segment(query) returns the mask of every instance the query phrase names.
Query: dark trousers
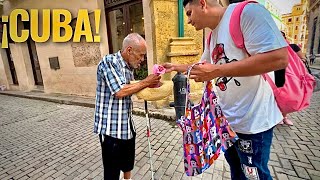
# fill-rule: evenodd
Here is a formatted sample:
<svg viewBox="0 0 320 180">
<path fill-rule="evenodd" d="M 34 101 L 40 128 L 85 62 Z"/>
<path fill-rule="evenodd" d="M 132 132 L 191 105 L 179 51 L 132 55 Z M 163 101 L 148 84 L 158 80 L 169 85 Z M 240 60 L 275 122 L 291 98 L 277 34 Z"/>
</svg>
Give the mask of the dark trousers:
<svg viewBox="0 0 320 180">
<path fill-rule="evenodd" d="M 273 128 L 266 131 L 256 134 L 245 134 L 237 133 L 239 140 L 231 147 L 225 152 L 225 157 L 230 166 L 232 180 L 244 180 L 248 179 L 253 180 L 271 180 L 272 178 L 270 172 L 268 168 L 268 164 L 273 135 Z"/>
<path fill-rule="evenodd" d="M 120 174 L 121 171 L 126 172 L 128 172 L 132 170 L 134 166 L 135 154 L 135 132 L 133 139 L 125 140 L 115 138 L 105 135 L 99 135 L 101 146 L 102 152 L 102 156 L 104 171 L 104 179 L 107 180 L 119 180 Z"/>
</svg>

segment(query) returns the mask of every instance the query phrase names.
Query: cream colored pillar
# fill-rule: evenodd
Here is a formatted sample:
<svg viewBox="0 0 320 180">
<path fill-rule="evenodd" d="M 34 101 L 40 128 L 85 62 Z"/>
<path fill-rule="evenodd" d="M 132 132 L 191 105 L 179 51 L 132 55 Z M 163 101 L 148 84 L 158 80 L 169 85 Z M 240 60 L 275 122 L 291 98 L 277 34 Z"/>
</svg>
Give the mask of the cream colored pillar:
<svg viewBox="0 0 320 180">
<path fill-rule="evenodd" d="M 10 46 L 11 52 L 15 67 L 18 80 L 19 84 L 19 89 L 24 91 L 28 91 L 34 89 L 35 82 L 34 79 L 30 57 L 27 45 L 27 43 L 16 43 L 14 44 L 10 44 Z"/>
<path fill-rule="evenodd" d="M 187 64 L 192 63 L 196 60 L 195 56 L 199 55 L 199 50 L 197 50 L 196 45 L 193 38 L 187 37 L 177 37 L 175 38 L 171 38 L 170 41 L 169 47 L 169 51 L 167 54 L 167 55 L 169 62 L 176 64 Z"/>
</svg>

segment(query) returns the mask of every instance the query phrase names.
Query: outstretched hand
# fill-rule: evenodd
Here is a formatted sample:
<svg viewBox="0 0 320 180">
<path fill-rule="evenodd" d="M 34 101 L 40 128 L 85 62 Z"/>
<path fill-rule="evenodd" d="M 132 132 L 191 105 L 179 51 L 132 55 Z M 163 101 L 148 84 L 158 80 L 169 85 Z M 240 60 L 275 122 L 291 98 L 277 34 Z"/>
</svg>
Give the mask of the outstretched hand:
<svg viewBox="0 0 320 180">
<path fill-rule="evenodd" d="M 190 73 L 190 79 L 194 79 L 196 82 L 200 82 L 209 81 L 217 77 L 218 77 L 216 70 L 217 70 L 216 65 L 215 65 L 208 63 L 202 63 L 204 64 L 195 65 L 192 69 Z"/>
<path fill-rule="evenodd" d="M 166 67 L 166 73 L 169 73 L 173 71 L 182 72 L 186 72 L 189 65 L 187 64 L 175 64 L 169 63 L 165 63 L 162 65 L 165 69 Z"/>
<path fill-rule="evenodd" d="M 164 63 L 162 66 L 167 70 L 164 72 L 169 73 L 173 71 L 174 71 L 174 65 L 171 63 Z"/>
</svg>

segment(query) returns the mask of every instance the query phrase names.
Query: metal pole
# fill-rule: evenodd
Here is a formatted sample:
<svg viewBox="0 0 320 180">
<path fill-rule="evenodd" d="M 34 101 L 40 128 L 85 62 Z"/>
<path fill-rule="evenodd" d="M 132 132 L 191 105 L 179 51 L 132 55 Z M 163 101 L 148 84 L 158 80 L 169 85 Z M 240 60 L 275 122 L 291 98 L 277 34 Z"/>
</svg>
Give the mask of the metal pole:
<svg viewBox="0 0 320 180">
<path fill-rule="evenodd" d="M 151 176 L 152 180 L 154 180 L 154 174 L 152 160 L 152 151 L 151 147 L 150 138 L 151 125 L 148 113 L 147 101 L 144 101 L 145 105 L 145 113 L 146 119 L 147 135 L 148 144 L 149 152 L 150 168 L 151 172 Z"/>
<path fill-rule="evenodd" d="M 183 9 L 183 0 L 178 0 L 178 36 L 180 37 L 184 37 L 184 24 Z"/>
</svg>

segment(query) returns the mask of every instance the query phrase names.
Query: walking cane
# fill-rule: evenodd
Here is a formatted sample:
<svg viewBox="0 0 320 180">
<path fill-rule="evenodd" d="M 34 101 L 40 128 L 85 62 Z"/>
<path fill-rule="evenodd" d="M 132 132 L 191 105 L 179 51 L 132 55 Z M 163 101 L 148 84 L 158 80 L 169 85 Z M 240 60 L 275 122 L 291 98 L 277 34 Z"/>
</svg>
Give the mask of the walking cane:
<svg viewBox="0 0 320 180">
<path fill-rule="evenodd" d="M 144 101 L 145 105 L 145 113 L 146 119 L 147 135 L 148 142 L 149 154 L 150 164 L 151 176 L 152 180 L 154 180 L 154 175 L 152 161 L 152 151 L 151 147 L 150 138 L 151 125 L 148 112 L 147 102 L 146 100 Z"/>
</svg>

